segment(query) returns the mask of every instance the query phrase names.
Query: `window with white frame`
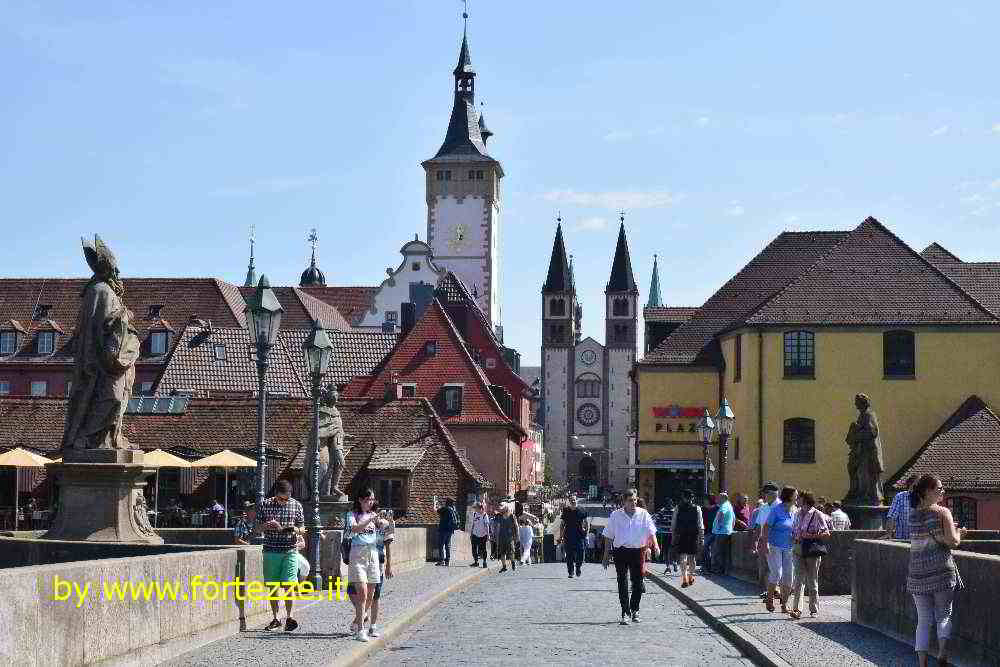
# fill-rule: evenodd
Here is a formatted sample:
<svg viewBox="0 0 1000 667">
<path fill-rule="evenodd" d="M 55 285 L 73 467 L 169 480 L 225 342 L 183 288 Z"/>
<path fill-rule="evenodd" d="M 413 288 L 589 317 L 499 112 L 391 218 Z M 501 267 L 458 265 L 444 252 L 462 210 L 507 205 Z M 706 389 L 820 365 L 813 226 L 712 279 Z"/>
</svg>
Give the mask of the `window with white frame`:
<svg viewBox="0 0 1000 667">
<path fill-rule="evenodd" d="M 37 346 L 36 350 L 38 354 L 51 354 L 54 352 L 55 344 L 55 333 L 51 331 L 43 331 L 38 334 L 37 341 Z"/>
<path fill-rule="evenodd" d="M 43 397 L 47 395 L 48 382 L 43 380 L 39 381 L 32 381 L 30 384 L 30 392 L 32 397 Z"/>
<path fill-rule="evenodd" d="M 4 380 L 0 380 L 0 395 L 5 396 L 10 394 L 11 390 L 11 385 L 10 381 Z"/>
<path fill-rule="evenodd" d="M 167 337 L 168 335 L 166 331 L 156 331 L 151 333 L 150 338 L 150 352 L 151 356 L 158 356 L 166 354 L 167 350 Z"/>
<path fill-rule="evenodd" d="M 0 334 L 0 356 L 8 356 L 15 353 L 17 345 L 17 331 L 2 331 Z"/>
<path fill-rule="evenodd" d="M 446 415 L 456 415 L 461 413 L 462 409 L 462 386 L 458 385 L 446 385 L 443 389 L 443 393 L 444 411 Z"/>
</svg>

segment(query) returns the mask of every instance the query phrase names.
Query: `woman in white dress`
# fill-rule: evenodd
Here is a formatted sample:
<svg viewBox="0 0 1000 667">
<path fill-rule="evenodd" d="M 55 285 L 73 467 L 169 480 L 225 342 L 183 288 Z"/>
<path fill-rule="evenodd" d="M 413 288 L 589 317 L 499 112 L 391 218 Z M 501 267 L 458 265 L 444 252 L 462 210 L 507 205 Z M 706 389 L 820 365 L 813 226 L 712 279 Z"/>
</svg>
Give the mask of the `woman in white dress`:
<svg viewBox="0 0 1000 667">
<path fill-rule="evenodd" d="M 534 537 L 531 521 L 527 516 L 522 515 L 519 521 L 519 539 L 521 546 L 521 560 L 522 564 L 531 564 L 531 549 Z"/>
</svg>

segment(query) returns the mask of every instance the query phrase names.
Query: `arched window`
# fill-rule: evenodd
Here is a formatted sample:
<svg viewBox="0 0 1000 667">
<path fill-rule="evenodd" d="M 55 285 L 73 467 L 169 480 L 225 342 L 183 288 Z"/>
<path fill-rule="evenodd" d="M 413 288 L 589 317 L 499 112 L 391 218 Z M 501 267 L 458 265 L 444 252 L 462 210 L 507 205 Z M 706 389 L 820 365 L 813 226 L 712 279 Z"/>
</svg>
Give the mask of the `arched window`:
<svg viewBox="0 0 1000 667">
<path fill-rule="evenodd" d="M 884 376 L 889 377 L 911 377 L 915 375 L 915 355 L 914 332 L 905 330 L 886 331 L 883 335 Z"/>
<path fill-rule="evenodd" d="M 615 298 L 613 301 L 613 316 L 630 316 L 628 299 L 621 298 Z"/>
<path fill-rule="evenodd" d="M 784 377 L 814 377 L 815 371 L 815 348 L 813 332 L 805 331 L 793 331 L 784 333 Z"/>
<path fill-rule="evenodd" d="M 549 303 L 551 316 L 565 316 L 565 300 L 562 298 L 552 298 Z"/>
<path fill-rule="evenodd" d="M 584 373 L 577 377 L 576 382 L 576 396 L 579 398 L 599 398 L 601 393 L 601 383 L 600 379 L 596 374 L 590 373 Z"/>
<path fill-rule="evenodd" d="M 792 418 L 784 421 L 783 450 L 783 461 L 791 463 L 815 463 L 815 421 L 808 418 Z"/>
</svg>

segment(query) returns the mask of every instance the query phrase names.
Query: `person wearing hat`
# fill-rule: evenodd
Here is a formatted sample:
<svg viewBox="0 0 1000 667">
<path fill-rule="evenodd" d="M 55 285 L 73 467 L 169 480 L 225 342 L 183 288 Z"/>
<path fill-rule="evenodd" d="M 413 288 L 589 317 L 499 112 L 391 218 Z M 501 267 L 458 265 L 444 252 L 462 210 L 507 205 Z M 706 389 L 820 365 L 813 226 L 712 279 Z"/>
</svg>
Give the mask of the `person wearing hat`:
<svg viewBox="0 0 1000 667">
<path fill-rule="evenodd" d="M 237 522 L 233 529 L 233 533 L 234 543 L 238 545 L 251 545 L 250 541 L 256 528 L 256 507 L 252 502 L 246 501 L 243 505 L 243 515 Z"/>
<path fill-rule="evenodd" d="M 757 556 L 758 572 L 758 579 L 763 592 L 761 596 L 765 600 L 767 596 L 767 578 L 768 570 L 766 545 L 762 544 L 763 526 L 766 522 L 770 510 L 778 501 L 778 486 L 773 482 L 768 481 L 762 486 L 761 493 L 764 504 L 755 510 L 752 523 L 753 537 L 753 553 Z"/>
<path fill-rule="evenodd" d="M 474 561 L 470 566 L 478 568 L 480 555 L 482 559 L 482 567 L 487 569 L 487 549 L 486 544 L 490 537 L 491 529 L 489 516 L 482 501 L 477 501 L 474 506 L 475 507 L 470 529 L 470 536 Z"/>
</svg>

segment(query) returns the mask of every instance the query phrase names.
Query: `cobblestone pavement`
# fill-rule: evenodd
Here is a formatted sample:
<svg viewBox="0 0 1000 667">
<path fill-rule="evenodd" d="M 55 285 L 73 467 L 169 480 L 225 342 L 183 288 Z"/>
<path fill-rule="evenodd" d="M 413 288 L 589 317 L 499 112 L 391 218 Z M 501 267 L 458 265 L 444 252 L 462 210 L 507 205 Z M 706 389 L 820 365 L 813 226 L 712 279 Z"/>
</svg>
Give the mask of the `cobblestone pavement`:
<svg viewBox="0 0 1000 667">
<path fill-rule="evenodd" d="M 796 622 L 780 612 L 780 606 L 776 603 L 774 613 L 768 612 L 757 595 L 757 588 L 753 585 L 730 577 L 712 576 L 698 576 L 693 587 L 686 588 L 682 591 L 721 621 L 736 625 L 793 665 L 810 666 L 861 666 L 876 665 L 908 666 L 917 664 L 911 647 L 865 627 L 850 622 L 850 595 L 820 597 L 820 614 L 815 618 L 809 618 L 806 597 L 802 599 L 803 618 Z M 680 579 L 675 574 L 662 577 L 668 585 L 679 587 Z M 660 574 L 662 566 L 653 571 Z"/>
<path fill-rule="evenodd" d="M 349 633 L 349 625 L 353 620 L 353 607 L 345 595 L 343 600 L 314 602 L 293 612 L 300 625 L 296 631 L 289 633 L 280 630 L 268 632 L 259 629 L 271 619 L 269 615 L 249 630 L 215 642 L 162 664 L 172 667 L 216 667 L 233 664 L 250 665 L 293 665 L 300 666 L 328 664 L 341 653 L 359 644 Z M 426 600 L 453 583 L 476 572 L 470 567 L 458 567 L 454 565 L 446 568 L 430 565 L 397 576 L 385 583 L 380 605 L 380 625 Z M 282 602 L 278 618 L 284 619 L 284 607 Z"/>
<path fill-rule="evenodd" d="M 620 626 L 616 583 L 613 567 L 606 571 L 598 564 L 584 564 L 583 577 L 570 579 L 562 562 L 519 567 L 515 573 L 493 574 L 435 607 L 428 615 L 371 657 L 370 664 L 381 666 L 430 664 L 437 665 L 592 665 L 647 664 L 664 665 L 753 665 L 738 650 L 707 627 L 699 618 L 655 583 L 647 582 L 639 624 Z"/>
</svg>

